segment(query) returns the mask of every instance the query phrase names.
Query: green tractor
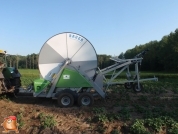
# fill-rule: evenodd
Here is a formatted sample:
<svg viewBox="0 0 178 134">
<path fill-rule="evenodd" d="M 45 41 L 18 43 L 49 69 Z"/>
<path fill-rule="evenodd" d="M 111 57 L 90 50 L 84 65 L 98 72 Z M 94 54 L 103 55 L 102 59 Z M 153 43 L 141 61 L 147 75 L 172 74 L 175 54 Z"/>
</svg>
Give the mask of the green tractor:
<svg viewBox="0 0 178 134">
<path fill-rule="evenodd" d="M 7 56 L 6 51 L 0 50 L 0 94 L 7 93 L 11 93 L 20 91 L 19 90 L 20 85 L 21 87 L 21 82 L 20 78 L 21 76 L 18 70 L 14 67 L 7 67 L 6 58 Z"/>
</svg>

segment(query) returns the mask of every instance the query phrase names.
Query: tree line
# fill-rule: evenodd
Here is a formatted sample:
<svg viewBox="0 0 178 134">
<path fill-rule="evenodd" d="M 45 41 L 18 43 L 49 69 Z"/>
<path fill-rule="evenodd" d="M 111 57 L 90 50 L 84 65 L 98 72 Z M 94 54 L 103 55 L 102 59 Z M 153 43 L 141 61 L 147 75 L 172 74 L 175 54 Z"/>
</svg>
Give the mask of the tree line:
<svg viewBox="0 0 178 134">
<path fill-rule="evenodd" d="M 6 57 L 6 63 L 8 67 L 15 67 L 19 69 L 38 69 L 38 56 L 40 55 L 36 54 L 32 53 L 34 54 L 26 55 L 28 56 L 14 55 L 10 55 Z M 102 54 L 104 55 L 97 55 L 98 62 L 98 66 L 101 68 L 104 68 L 113 64 L 114 62 L 110 60 L 110 57 L 112 56 L 108 55 Z"/>
<path fill-rule="evenodd" d="M 151 41 L 145 44 L 140 45 L 136 45 L 134 48 L 128 50 L 124 53 L 122 52 L 119 56 L 119 58 L 132 58 L 136 55 L 142 51 L 146 49 L 150 50 L 144 55 L 142 63 L 141 69 L 145 71 L 171 71 L 178 72 L 178 29 L 174 30 L 176 31 L 170 33 L 170 34 L 165 36 L 159 41 Z M 33 53 L 26 56 L 15 55 L 7 56 L 7 65 L 9 66 L 13 66 L 18 68 L 29 69 L 38 69 L 38 54 Z M 101 69 L 109 66 L 115 63 L 109 59 L 113 56 L 109 55 L 103 54 L 102 55 L 98 55 L 98 65 Z"/>
<path fill-rule="evenodd" d="M 38 69 L 38 54 L 32 53 L 34 54 L 26 55 L 28 56 L 14 55 L 8 55 L 6 58 L 6 63 L 8 67 L 15 67 L 19 69 Z"/>
<path fill-rule="evenodd" d="M 138 53 L 146 49 L 148 49 L 150 50 L 146 53 L 142 62 L 142 67 L 141 65 L 142 70 L 149 71 L 161 71 L 174 72 L 178 72 L 178 29 L 176 29 L 175 32 L 171 32 L 170 34 L 165 36 L 159 41 L 151 41 L 148 43 L 142 45 L 136 46 L 132 49 L 127 50 L 124 54 L 125 58 L 130 58 L 134 56 Z"/>
</svg>

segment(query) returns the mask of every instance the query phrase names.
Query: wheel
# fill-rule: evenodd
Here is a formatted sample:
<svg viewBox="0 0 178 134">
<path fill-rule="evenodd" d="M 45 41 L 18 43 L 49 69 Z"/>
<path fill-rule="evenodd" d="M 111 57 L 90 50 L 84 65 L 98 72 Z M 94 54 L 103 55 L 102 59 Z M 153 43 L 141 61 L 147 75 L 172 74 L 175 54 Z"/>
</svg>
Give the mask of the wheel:
<svg viewBox="0 0 178 134">
<path fill-rule="evenodd" d="M 133 90 L 136 92 L 140 92 L 143 88 L 142 84 L 139 84 L 140 86 L 140 88 L 138 87 L 138 83 L 134 83 L 133 86 Z"/>
<path fill-rule="evenodd" d="M 61 93 L 67 93 L 71 94 L 74 98 L 74 101 L 77 101 L 78 95 L 76 92 L 69 89 L 65 89 L 59 92 L 54 96 L 58 97 Z"/>
<path fill-rule="evenodd" d="M 19 89 L 21 85 L 21 81 L 20 77 L 18 77 L 14 78 L 14 80 L 13 86 L 15 86 L 15 88 L 14 93 L 17 94 L 19 93 Z"/>
<path fill-rule="evenodd" d="M 19 88 L 21 85 L 21 81 L 20 77 L 15 77 L 11 79 L 10 80 L 11 86 L 15 86 L 15 88 Z"/>
<path fill-rule="evenodd" d="M 125 88 L 127 89 L 131 89 L 133 87 L 133 83 L 131 82 L 126 82 L 124 85 Z"/>
<path fill-rule="evenodd" d="M 69 89 L 65 89 L 64 92 L 66 92 L 72 94 L 73 98 L 74 96 L 74 101 L 77 101 L 78 95 L 76 92 Z"/>
<path fill-rule="evenodd" d="M 20 77 L 16 77 L 15 80 L 16 78 L 15 82 L 15 86 L 19 88 L 21 85 L 21 81 Z"/>
<path fill-rule="evenodd" d="M 78 98 L 78 105 L 81 106 L 92 106 L 94 102 L 94 98 L 93 98 L 92 94 L 88 93 L 81 93 Z"/>
<path fill-rule="evenodd" d="M 64 108 L 73 106 L 74 102 L 74 98 L 72 94 L 65 92 L 61 92 L 63 93 L 59 94 L 58 99 L 58 103 L 60 107 L 64 107 Z"/>
</svg>

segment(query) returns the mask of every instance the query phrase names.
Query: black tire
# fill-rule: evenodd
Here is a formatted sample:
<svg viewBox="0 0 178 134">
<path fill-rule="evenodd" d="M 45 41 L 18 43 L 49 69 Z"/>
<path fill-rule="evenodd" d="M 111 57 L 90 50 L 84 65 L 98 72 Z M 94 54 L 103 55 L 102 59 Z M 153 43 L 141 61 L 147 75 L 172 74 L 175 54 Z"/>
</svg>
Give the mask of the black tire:
<svg viewBox="0 0 178 134">
<path fill-rule="evenodd" d="M 20 77 L 16 77 L 15 79 L 14 77 L 14 85 L 12 86 L 15 86 L 14 94 L 15 92 L 16 96 L 19 92 L 19 89 L 21 85 L 21 81 Z"/>
<path fill-rule="evenodd" d="M 136 92 L 141 92 L 141 91 L 143 88 L 142 84 L 139 84 L 140 86 L 140 88 L 138 87 L 138 83 L 134 83 L 133 86 L 133 90 Z"/>
<path fill-rule="evenodd" d="M 15 86 L 18 87 L 22 86 L 21 85 L 21 81 L 20 77 L 16 77 L 16 82 Z"/>
<path fill-rule="evenodd" d="M 55 94 L 57 95 L 54 96 L 58 97 L 61 93 L 69 93 L 74 97 L 74 101 L 77 101 L 78 97 L 78 94 L 76 92 L 69 89 L 65 89 L 61 91 Z"/>
<path fill-rule="evenodd" d="M 10 80 L 11 86 L 15 86 L 15 88 L 19 88 L 21 85 L 21 81 L 20 77 L 15 77 L 11 79 Z"/>
<path fill-rule="evenodd" d="M 81 106 L 92 106 L 94 102 L 94 99 L 91 93 L 90 93 L 84 92 L 86 93 L 81 93 L 78 98 L 78 105 Z"/>
<path fill-rule="evenodd" d="M 131 82 L 126 82 L 124 85 L 125 88 L 127 89 L 131 89 L 133 87 L 133 83 Z"/>
<path fill-rule="evenodd" d="M 58 102 L 59 106 L 65 108 L 73 106 L 74 102 L 74 98 L 72 94 L 65 92 L 61 92 L 58 97 Z"/>
<path fill-rule="evenodd" d="M 65 89 L 64 92 L 66 92 L 72 94 L 74 98 L 74 101 L 77 101 L 78 95 L 76 92 L 69 89 Z"/>
</svg>

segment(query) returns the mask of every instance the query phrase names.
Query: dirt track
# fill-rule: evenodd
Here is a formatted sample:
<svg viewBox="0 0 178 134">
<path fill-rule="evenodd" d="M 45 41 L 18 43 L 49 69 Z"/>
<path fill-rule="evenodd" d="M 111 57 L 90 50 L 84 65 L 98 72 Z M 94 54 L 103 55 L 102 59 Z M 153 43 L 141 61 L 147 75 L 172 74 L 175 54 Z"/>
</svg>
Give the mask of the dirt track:
<svg viewBox="0 0 178 134">
<path fill-rule="evenodd" d="M 178 104 L 177 98 L 178 96 L 168 89 L 166 92 L 156 93 L 156 95 L 145 93 L 135 93 L 130 90 L 129 91 L 123 90 L 117 90 L 120 92 L 113 92 L 110 94 L 108 99 L 95 98 L 95 104 L 91 107 L 79 107 L 75 104 L 72 108 L 59 108 L 56 100 L 49 99 L 43 98 L 23 97 L 6 99 L 0 99 L 0 112 L 1 110 L 0 119 L 0 123 L 4 122 L 4 118 L 12 115 L 17 116 L 21 115 L 21 121 L 17 123 L 23 123 L 22 127 L 19 128 L 20 134 L 101 134 L 99 133 L 110 134 L 114 130 L 116 130 L 122 134 L 129 133 L 130 124 L 131 125 L 135 119 L 142 119 L 144 111 L 147 110 L 163 107 L 165 111 L 170 112 L 172 111 L 173 106 L 177 106 Z M 42 113 L 53 116 L 57 123 L 58 124 L 50 129 L 47 128 L 45 129 L 42 128 L 39 116 Z M 119 115 L 119 118 L 112 119 L 114 115 Z M 0 127 L 0 132 L 3 132 L 3 127 Z M 95 115 L 100 112 L 100 117 Z M 106 121 L 106 116 L 107 113 L 107 118 L 110 121 Z M 163 134 L 167 134 L 164 131 Z"/>
<path fill-rule="evenodd" d="M 39 133 L 42 134 L 59 133 L 70 134 L 77 133 L 75 134 L 86 133 L 90 133 L 95 134 L 99 133 L 98 130 L 98 125 L 101 125 L 100 124 L 88 122 L 87 120 L 92 118 L 94 115 L 92 111 L 92 107 L 81 107 L 75 106 L 71 108 L 59 108 L 57 104 L 56 100 L 54 100 L 43 98 L 22 97 L 18 97 L 18 98 L 4 99 L 0 100 L 0 108 L 1 112 L 0 117 L 0 123 L 4 122 L 4 118 L 12 115 L 19 116 L 17 115 L 22 115 L 22 121 L 24 125 L 20 128 L 19 129 L 20 133 L 35 134 Z M 53 116 L 57 122 L 57 126 L 51 129 L 43 129 L 40 127 L 40 123 L 39 116 L 40 113 L 44 113 Z M 117 122 L 113 122 L 113 123 L 106 124 L 107 128 L 107 132 L 106 130 L 105 133 L 110 133 L 110 132 L 113 128 L 120 127 Z M 103 100 L 97 100 L 97 102 L 101 104 L 101 103 L 106 104 Z M 4 127 L 0 127 L 0 132 L 2 132 Z M 96 103 L 93 107 L 97 107 Z"/>
</svg>

